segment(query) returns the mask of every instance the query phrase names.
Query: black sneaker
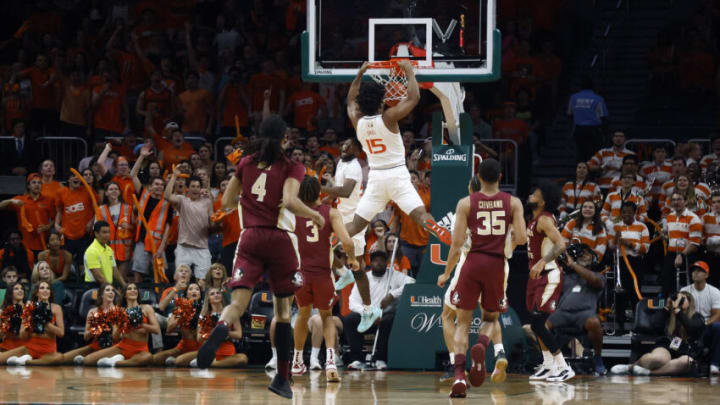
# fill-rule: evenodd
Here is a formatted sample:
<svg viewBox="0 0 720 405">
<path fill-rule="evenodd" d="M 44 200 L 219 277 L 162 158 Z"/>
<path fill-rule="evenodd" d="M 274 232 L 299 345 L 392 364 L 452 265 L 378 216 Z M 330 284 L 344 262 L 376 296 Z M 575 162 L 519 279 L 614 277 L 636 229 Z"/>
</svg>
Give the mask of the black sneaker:
<svg viewBox="0 0 720 405">
<path fill-rule="evenodd" d="M 280 396 L 290 399 L 292 399 L 293 395 L 291 388 L 290 381 L 287 380 L 276 374 L 268 388 L 270 391 Z"/>
<path fill-rule="evenodd" d="M 445 368 L 445 372 L 440 378 L 440 382 L 444 382 L 452 380 L 454 380 L 455 376 L 455 372 L 453 363 L 448 362 Z"/>
<path fill-rule="evenodd" d="M 210 335 L 198 351 L 197 360 L 198 368 L 205 369 L 209 368 L 215 358 L 216 353 L 221 343 L 225 341 L 229 334 L 229 327 L 224 323 L 215 326 Z"/>
</svg>

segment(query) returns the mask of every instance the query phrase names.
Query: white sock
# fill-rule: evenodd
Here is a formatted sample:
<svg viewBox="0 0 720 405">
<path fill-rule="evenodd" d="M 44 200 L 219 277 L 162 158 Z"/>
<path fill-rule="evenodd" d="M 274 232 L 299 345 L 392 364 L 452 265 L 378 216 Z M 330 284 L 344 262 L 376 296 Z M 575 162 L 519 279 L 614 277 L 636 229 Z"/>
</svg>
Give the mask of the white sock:
<svg viewBox="0 0 720 405">
<path fill-rule="evenodd" d="M 454 365 L 455 363 L 455 358 L 454 360 L 455 353 L 453 352 L 449 352 L 450 364 Z"/>
<path fill-rule="evenodd" d="M 272 352 L 272 358 L 277 358 L 277 351 L 276 347 L 272 346 L 271 348 Z"/>
<path fill-rule="evenodd" d="M 543 366 L 547 367 L 548 368 L 552 366 L 554 362 L 553 357 L 549 351 L 542 351 L 543 359 Z"/>
<path fill-rule="evenodd" d="M 555 365 L 559 368 L 568 368 L 561 350 L 558 354 L 554 355 L 553 357 Z"/>
<path fill-rule="evenodd" d="M 311 359 L 318 360 L 319 352 L 320 352 L 320 348 L 318 347 L 319 348 L 312 347 L 311 352 Z"/>
<path fill-rule="evenodd" d="M 294 353 L 293 362 L 297 361 L 302 363 L 303 361 L 303 355 L 302 350 L 296 350 L 295 348 Z"/>
<path fill-rule="evenodd" d="M 327 348 L 326 351 L 326 361 L 329 359 L 333 359 L 334 362 L 335 356 L 335 349 L 331 348 Z M 318 351 L 320 350 L 318 347 Z M 312 349 L 315 350 L 315 348 Z M 316 359 L 318 358 L 316 357 L 315 357 Z"/>
<path fill-rule="evenodd" d="M 504 347 L 502 343 L 498 343 L 500 344 L 494 344 L 494 353 L 496 357 L 497 357 L 500 352 L 503 351 L 504 351 Z"/>
</svg>

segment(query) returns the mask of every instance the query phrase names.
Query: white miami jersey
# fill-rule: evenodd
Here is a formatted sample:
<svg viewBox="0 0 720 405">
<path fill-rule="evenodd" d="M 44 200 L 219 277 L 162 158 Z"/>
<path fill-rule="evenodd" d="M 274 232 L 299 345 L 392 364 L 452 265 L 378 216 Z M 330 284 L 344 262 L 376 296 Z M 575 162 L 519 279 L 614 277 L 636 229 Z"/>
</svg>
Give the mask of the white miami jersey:
<svg viewBox="0 0 720 405">
<path fill-rule="evenodd" d="M 346 162 L 341 159 L 338 161 L 334 178 L 335 186 L 342 187 L 347 180 L 354 180 L 356 183 L 349 197 L 345 198 L 339 197 L 338 207 L 337 205 L 338 210 L 344 218 L 350 216 L 354 215 L 356 209 L 361 196 L 361 191 L 363 178 L 362 168 L 356 157 L 351 160 Z"/>
<path fill-rule="evenodd" d="M 405 165 L 405 148 L 400 133 L 392 133 L 385 125 L 381 115 L 365 116 L 358 120 L 357 129 L 357 137 L 367 155 L 370 169 L 387 169 Z"/>
</svg>

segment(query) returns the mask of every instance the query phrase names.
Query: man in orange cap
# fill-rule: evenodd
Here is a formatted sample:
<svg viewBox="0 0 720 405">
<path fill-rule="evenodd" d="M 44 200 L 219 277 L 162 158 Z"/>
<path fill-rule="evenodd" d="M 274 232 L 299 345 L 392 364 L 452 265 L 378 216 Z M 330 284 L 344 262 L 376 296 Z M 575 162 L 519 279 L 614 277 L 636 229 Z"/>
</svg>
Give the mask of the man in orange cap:
<svg viewBox="0 0 720 405">
<path fill-rule="evenodd" d="M 711 362 L 710 369 L 711 375 L 720 375 L 720 289 L 706 283 L 710 270 L 708 264 L 703 261 L 695 261 L 691 267 L 693 283 L 681 289 L 681 291 L 689 292 L 694 298 L 696 311 L 703 316 L 707 325 L 704 336 L 705 347 L 709 348 L 711 352 Z M 716 271 L 720 271 L 720 269 L 713 269 Z"/>
<path fill-rule="evenodd" d="M 44 241 L 47 236 L 47 231 L 52 227 L 55 211 L 53 199 L 41 194 L 42 186 L 42 177 L 37 173 L 30 173 L 26 179 L 26 194 L 16 196 L 10 199 L 0 202 L 0 209 L 12 209 L 16 211 L 18 220 L 18 227 L 22 234 L 22 238 L 24 246 L 33 251 L 36 257 L 40 251 L 44 250 Z"/>
</svg>

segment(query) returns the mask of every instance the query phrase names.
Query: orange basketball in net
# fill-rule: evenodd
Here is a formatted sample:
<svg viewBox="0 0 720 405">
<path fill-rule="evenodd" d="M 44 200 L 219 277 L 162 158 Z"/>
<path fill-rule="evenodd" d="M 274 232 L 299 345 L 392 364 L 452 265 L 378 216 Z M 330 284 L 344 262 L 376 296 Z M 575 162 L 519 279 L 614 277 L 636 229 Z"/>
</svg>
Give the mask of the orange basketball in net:
<svg viewBox="0 0 720 405">
<path fill-rule="evenodd" d="M 402 83 L 391 81 L 386 84 L 385 103 L 387 106 L 392 107 L 398 104 L 401 98 L 406 98 L 406 87 Z"/>
</svg>

